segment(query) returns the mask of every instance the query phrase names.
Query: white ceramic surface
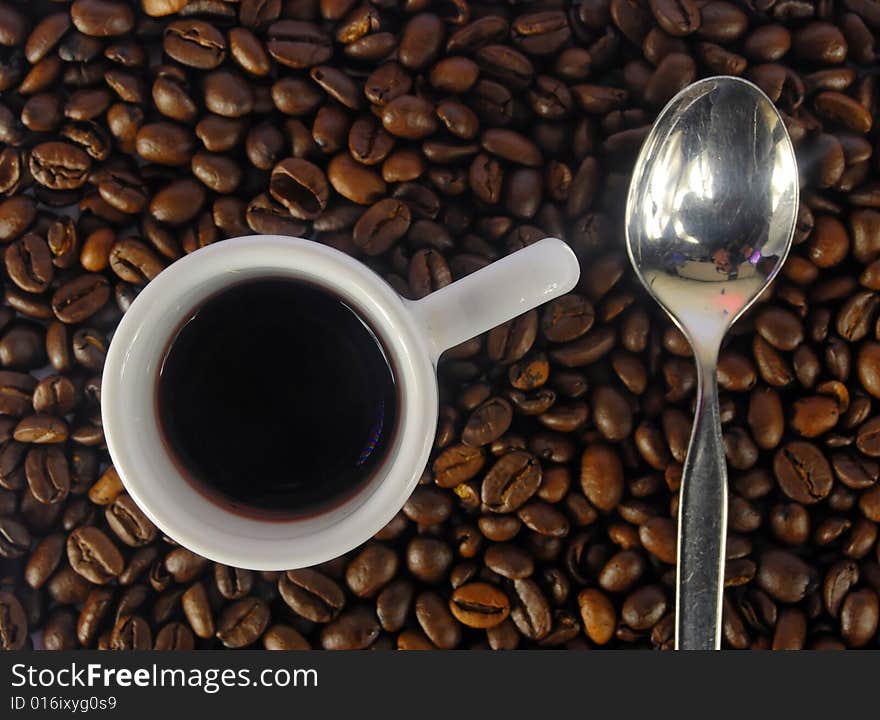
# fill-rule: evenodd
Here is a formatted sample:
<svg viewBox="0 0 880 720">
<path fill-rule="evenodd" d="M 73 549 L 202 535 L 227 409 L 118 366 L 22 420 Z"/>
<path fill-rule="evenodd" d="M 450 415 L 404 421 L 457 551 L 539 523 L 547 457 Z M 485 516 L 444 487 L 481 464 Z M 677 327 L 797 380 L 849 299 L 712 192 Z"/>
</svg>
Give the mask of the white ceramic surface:
<svg viewBox="0 0 880 720">
<path fill-rule="evenodd" d="M 175 262 L 147 285 L 123 317 L 112 340 L 105 365 L 102 389 L 103 428 L 110 453 L 127 491 L 162 532 L 198 554 L 228 565 L 259 570 L 293 569 L 323 562 L 356 547 L 380 530 L 406 502 L 427 462 L 434 437 L 438 404 L 434 364 L 442 351 L 573 289 L 579 274 L 577 259 L 566 244 L 550 237 L 515 253 L 414 303 L 400 298 L 388 284 L 361 263 L 332 248 L 303 239 L 264 235 L 232 239 L 205 247 Z M 251 277 L 293 277 L 315 282 L 337 293 L 366 317 L 391 355 L 401 400 L 396 437 L 386 459 L 368 486 L 341 506 L 315 517 L 285 521 L 267 521 L 243 517 L 212 503 L 181 478 L 161 442 L 155 411 L 155 386 L 164 350 L 174 329 L 202 300 L 228 285 Z"/>
</svg>

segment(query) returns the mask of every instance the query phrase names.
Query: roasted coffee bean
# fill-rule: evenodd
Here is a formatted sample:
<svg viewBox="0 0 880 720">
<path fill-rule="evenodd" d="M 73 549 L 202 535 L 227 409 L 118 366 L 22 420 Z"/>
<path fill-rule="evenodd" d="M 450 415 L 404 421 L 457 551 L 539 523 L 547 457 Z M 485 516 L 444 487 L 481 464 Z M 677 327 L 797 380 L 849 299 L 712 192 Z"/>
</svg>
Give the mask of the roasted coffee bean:
<svg viewBox="0 0 880 720">
<path fill-rule="evenodd" d="M 650 4 L 651 11 L 662 29 L 674 37 L 680 37 L 690 35 L 699 29 L 701 21 L 700 11 L 696 3 L 689 0 L 678 2 L 674 0 L 652 0 Z"/>
<path fill-rule="evenodd" d="M 67 460 L 62 450 L 55 445 L 33 447 L 29 450 L 25 462 L 25 471 L 29 488 L 34 497 L 39 501 L 46 504 L 52 504 L 62 502 L 66 499 L 71 485 L 71 477 Z"/>
<path fill-rule="evenodd" d="M 880 465 L 856 453 L 837 453 L 831 457 L 831 462 L 836 478 L 846 486 L 853 489 L 864 489 L 874 484 L 880 476 Z"/>
<path fill-rule="evenodd" d="M 589 447 L 584 451 L 581 462 L 581 486 L 585 495 L 593 505 L 604 511 L 614 510 L 623 495 L 623 468 L 618 455 L 612 447 L 603 445 L 595 445 Z"/>
<path fill-rule="evenodd" d="M 116 650 L 149 650 L 153 648 L 152 630 L 146 620 L 139 616 L 126 614 L 120 617 L 112 628 L 110 639 L 110 648 Z"/>
<path fill-rule="evenodd" d="M 204 78 L 203 83 L 205 104 L 208 110 L 222 117 L 237 118 L 249 114 L 254 108 L 255 99 L 252 87 L 243 76 L 233 72 L 219 70 L 208 74 Z"/>
<path fill-rule="evenodd" d="M 639 538 L 643 546 L 656 557 L 665 563 L 674 564 L 676 559 L 676 550 L 677 530 L 672 521 L 666 518 L 657 517 L 647 520 L 639 529 Z"/>
<path fill-rule="evenodd" d="M 500 202 L 504 179 L 502 165 L 496 160 L 483 152 L 475 157 L 470 166 L 468 175 L 470 188 L 479 199 L 488 204 L 495 204 Z"/>
<path fill-rule="evenodd" d="M 268 75 L 271 70 L 271 60 L 262 42 L 250 29 L 240 27 L 230 29 L 228 34 L 230 55 L 242 68 L 252 75 L 260 77 Z"/>
<path fill-rule="evenodd" d="M 25 647 L 28 637 L 28 624 L 24 609 L 16 596 L 8 592 L 0 591 L 0 647 L 4 650 L 20 650 Z"/>
<path fill-rule="evenodd" d="M 157 532 L 156 528 L 129 496 L 124 494 L 118 497 L 105 511 L 105 517 L 110 528 L 122 542 L 131 547 L 138 547 L 149 544 L 155 539 Z"/>
<path fill-rule="evenodd" d="M 606 591 L 616 593 L 623 593 L 630 589 L 641 576 L 644 571 L 645 563 L 642 555 L 634 551 L 620 551 L 611 557 L 600 570 L 598 578 L 600 586 Z"/>
<path fill-rule="evenodd" d="M 103 276 L 88 273 L 79 276 L 58 288 L 52 298 L 52 308 L 57 318 L 65 323 L 72 324 L 80 322 L 90 317 L 100 310 L 110 297 L 110 285 Z"/>
<path fill-rule="evenodd" d="M 875 637 L 878 625 L 878 616 L 880 616 L 880 605 L 876 591 L 869 588 L 855 590 L 849 593 L 843 603 L 840 616 L 841 628 L 841 633 L 844 639 L 850 647 L 862 647 L 868 644 Z"/>
<path fill-rule="evenodd" d="M 51 254 L 45 240 L 36 234 L 28 233 L 8 246 L 5 252 L 5 261 L 7 272 L 14 283 L 23 290 L 30 293 L 42 293 L 48 288 L 52 281 L 54 274 Z"/>
<path fill-rule="evenodd" d="M 255 597 L 247 597 L 234 602 L 223 610 L 219 617 L 217 624 L 217 637 L 227 648 L 241 648 L 252 644 L 258 640 L 266 628 L 270 620 L 270 610 L 265 601 Z"/>
<path fill-rule="evenodd" d="M 421 526 L 432 526 L 445 522 L 452 513 L 452 502 L 447 494 L 430 487 L 420 487 L 415 490 L 405 504 L 402 511 L 406 517 Z"/>
<path fill-rule="evenodd" d="M 791 603 L 798 602 L 815 586 L 816 580 L 810 567 L 799 558 L 791 553 L 780 550 L 769 550 L 761 554 L 756 580 L 760 587 L 780 602 Z"/>
<path fill-rule="evenodd" d="M 823 599 L 826 609 L 831 616 L 835 618 L 839 616 L 841 606 L 849 592 L 858 581 L 859 575 L 858 567 L 854 562 L 846 560 L 835 563 L 828 571 L 823 584 Z"/>
<path fill-rule="evenodd" d="M 485 456 L 479 448 L 475 448 L 462 444 L 447 447 L 435 460 L 432 467 L 434 474 L 434 481 L 441 488 L 453 488 L 461 483 L 471 479 L 476 476 L 485 465 Z"/>
<path fill-rule="evenodd" d="M 18 417 L 28 413 L 37 384 L 34 378 L 27 374 L 9 371 L 0 371 L 0 413 Z"/>
<path fill-rule="evenodd" d="M 177 583 L 187 583 L 200 576 L 202 572 L 209 562 L 206 559 L 199 556 L 187 549 L 182 547 L 178 547 L 168 553 L 164 560 L 164 568 Z"/>
<path fill-rule="evenodd" d="M 267 49 L 274 59 L 283 65 L 293 68 L 306 68 L 321 64 L 329 60 L 333 52 L 330 38 L 321 31 L 317 26 L 307 22 L 292 20 L 280 20 L 271 24 L 268 29 L 268 36 Z"/>
<path fill-rule="evenodd" d="M 91 168 L 91 160 L 86 152 L 76 146 L 69 143 L 54 141 L 40 143 L 31 152 L 29 166 L 31 174 L 38 183 L 52 190 L 72 190 L 80 187 L 87 181 L 89 172 Z"/>
<path fill-rule="evenodd" d="M 276 203 L 269 197 L 268 192 L 254 197 L 246 208 L 245 217 L 249 228 L 254 232 L 268 234 L 284 234 L 294 236 L 300 236 L 305 228 L 302 222 L 294 219 L 284 207 Z"/>
<path fill-rule="evenodd" d="M 453 560 L 452 550 L 447 543 L 439 539 L 427 537 L 415 537 L 408 543 L 406 550 L 406 565 L 412 575 L 426 583 L 437 583 L 446 575 Z"/>
<path fill-rule="evenodd" d="M 460 586 L 453 593 L 449 603 L 449 608 L 457 620 L 468 627 L 477 628 L 492 628 L 503 622 L 510 612 L 510 601 L 505 593 L 493 586 L 486 583 L 478 582 Z"/>
<path fill-rule="evenodd" d="M 390 549 L 382 545 L 375 544 L 368 546 L 356 556 L 346 569 L 346 582 L 349 588 L 359 597 L 366 598 L 374 595 L 395 575 L 398 565 L 397 555 Z"/>
<path fill-rule="evenodd" d="M 357 606 L 346 611 L 336 619 L 323 627 L 320 634 L 322 648 L 326 650 L 351 650 L 368 648 L 379 635 L 380 627 L 372 610 L 364 606 Z"/>
<path fill-rule="evenodd" d="M 357 204 L 369 205 L 380 199 L 385 194 L 386 186 L 380 175 L 355 160 L 347 153 L 342 153 L 335 156 L 330 162 L 327 169 L 327 177 L 330 183 L 339 194 Z"/>
<path fill-rule="evenodd" d="M 226 55 L 226 43 L 222 33 L 209 23 L 198 20 L 179 20 L 171 23 L 165 28 L 163 42 L 163 49 L 170 57 L 184 65 L 200 69 L 212 69 L 221 64 Z"/>
<path fill-rule="evenodd" d="M 405 235 L 410 226 L 411 216 L 409 209 L 404 203 L 392 198 L 386 198 L 374 204 L 360 217 L 353 230 L 353 241 L 369 255 L 376 255 L 386 252 L 401 238 Z"/>
<path fill-rule="evenodd" d="M 0 240 L 7 242 L 16 238 L 27 229 L 36 217 L 36 206 L 34 200 L 26 196 L 16 196 L 0 201 L 0 236 Z"/>
<path fill-rule="evenodd" d="M 100 370 L 103 366 L 107 351 L 107 343 L 100 331 L 90 328 L 81 328 L 74 333 L 73 342 L 73 353 L 78 363 L 84 367 L 94 370 Z"/>
<path fill-rule="evenodd" d="M 113 591 L 108 588 L 94 588 L 89 592 L 79 616 L 77 623 L 77 638 L 82 646 L 87 647 L 92 646 L 97 638 L 101 625 L 110 613 L 113 597 Z"/>
<path fill-rule="evenodd" d="M 393 136 L 410 140 L 417 140 L 422 139 L 434 133 L 437 127 L 437 121 L 433 106 L 425 100 L 419 97 L 411 95 L 401 95 L 391 100 L 382 107 L 381 118 L 384 128 Z"/>
<path fill-rule="evenodd" d="M 833 476 L 827 459 L 817 447 L 807 442 L 793 441 L 780 448 L 774 456 L 773 465 L 774 473 L 782 491 L 793 500 L 807 504 L 818 502 L 828 496 L 833 484 Z"/>
<path fill-rule="evenodd" d="M 37 544 L 31 552 L 24 570 L 25 581 L 32 589 L 38 589 L 42 587 L 56 570 L 64 554 L 66 538 L 60 532 L 47 536 Z"/>
<path fill-rule="evenodd" d="M 181 597 L 181 606 L 192 631 L 198 638 L 209 639 L 215 635 L 215 625 L 209 600 L 203 583 L 197 582 L 187 589 Z"/>
<path fill-rule="evenodd" d="M 365 165 L 377 165 L 385 160 L 394 147 L 395 141 L 389 133 L 383 129 L 378 120 L 370 116 L 362 116 L 353 123 L 348 133 L 348 147 L 352 156 L 361 163 Z"/>
<path fill-rule="evenodd" d="M 552 627 L 552 618 L 548 602 L 537 584 L 530 578 L 513 580 L 513 587 L 515 598 L 510 614 L 512 620 L 522 634 L 533 640 L 541 640 L 549 633 Z"/>
<path fill-rule="evenodd" d="M 121 585 L 130 585 L 147 572 L 152 564 L 156 559 L 158 555 L 158 549 L 152 545 L 138 550 L 133 554 L 123 570 L 118 577 L 118 580 Z"/>
<path fill-rule="evenodd" d="M 809 522 L 809 514 L 803 506 L 795 503 L 790 503 L 785 505 L 779 505 L 772 510 L 769 518 L 771 530 L 777 539 L 788 545 L 795 546 L 800 545 L 807 541 L 810 529 Z"/>
<path fill-rule="evenodd" d="M 656 107 L 661 107 L 679 91 L 692 82 L 696 77 L 697 70 L 695 61 L 689 56 L 683 53 L 670 53 L 664 57 L 651 76 L 643 92 L 644 98 L 647 103 Z"/>
<path fill-rule="evenodd" d="M 134 27 L 134 11 L 127 5 L 109 0 L 75 0 L 70 9 L 70 14 L 73 25 L 85 35 L 99 37 L 108 37 L 124 35 Z"/>
<path fill-rule="evenodd" d="M 473 87 L 479 75 L 479 68 L 473 60 L 463 57 L 454 56 L 442 59 L 431 68 L 429 78 L 431 85 L 438 90 L 450 93 L 459 94 L 465 93 Z"/>
<path fill-rule="evenodd" d="M 396 632 L 403 627 L 410 611 L 413 598 L 413 587 L 411 583 L 405 580 L 396 580 L 385 587 L 377 598 L 376 607 L 376 614 L 383 629 L 389 632 Z"/>
<path fill-rule="evenodd" d="M 487 350 L 490 357 L 494 360 L 506 365 L 513 363 L 520 359 L 531 349 L 537 334 L 537 315 L 536 311 L 530 311 L 489 331 L 487 343 Z"/>
<path fill-rule="evenodd" d="M 345 603 L 344 593 L 333 580 L 311 569 L 291 571 L 281 576 L 278 582 L 278 589 L 284 602 L 297 614 L 314 622 L 327 623 L 337 616 Z"/>
<path fill-rule="evenodd" d="M 85 601 L 92 586 L 90 582 L 76 572 L 68 565 L 62 565 L 50 578 L 45 586 L 50 598 L 61 604 L 78 604 Z"/>
<path fill-rule="evenodd" d="M 221 152 L 229 150 L 236 146 L 242 139 L 244 135 L 244 126 L 240 120 L 226 118 L 216 115 L 209 114 L 199 121 L 195 128 L 195 134 L 209 152 Z"/>
<path fill-rule="evenodd" d="M 181 225 L 194 219 L 203 206 L 206 195 L 202 184 L 194 179 L 186 179 L 173 180 L 155 194 L 149 204 L 148 209 L 151 215 L 155 220 L 173 225 Z"/>
<path fill-rule="evenodd" d="M 108 537 L 99 529 L 92 527 L 82 527 L 73 531 L 67 539 L 67 553 L 68 559 L 73 569 L 89 581 L 99 585 L 107 583 L 122 572 L 124 561 L 119 551 Z"/>
<path fill-rule="evenodd" d="M 410 260 L 408 278 L 410 291 L 413 297 L 418 299 L 426 296 L 435 290 L 444 287 L 452 282 L 451 270 L 441 254 L 433 249 L 423 248 L 416 252 Z"/>
<path fill-rule="evenodd" d="M 847 53 L 847 43 L 841 31 L 832 24 L 823 22 L 811 22 L 794 33 L 792 46 L 795 54 L 799 59 L 812 63 L 821 64 L 835 64 L 844 61 Z"/>
<path fill-rule="evenodd" d="M 427 637 L 435 647 L 442 649 L 452 649 L 459 644 L 461 637 L 461 628 L 455 616 L 451 613 L 443 599 L 434 592 L 425 592 L 416 597 L 415 608 L 416 619 Z M 452 608 L 452 602 L 448 605 Z"/>
<path fill-rule="evenodd" d="M 88 496 L 91 502 L 99 506 L 111 505 L 123 491 L 124 487 L 120 478 L 114 467 L 110 466 L 88 490 Z"/>
<path fill-rule="evenodd" d="M 589 588 L 581 591 L 577 598 L 581 617 L 586 635 L 597 645 L 607 644 L 613 637 L 616 624 L 616 614 L 614 606 L 609 598 L 599 590 Z"/>
<path fill-rule="evenodd" d="M 229 600 L 236 600 L 241 598 L 250 593 L 253 587 L 254 579 L 252 571 L 243 569 L 230 567 L 219 564 L 214 564 L 214 579 L 218 590 L 223 597 Z"/>
<path fill-rule="evenodd" d="M 45 344 L 42 327 L 29 322 L 15 322 L 4 329 L 0 342 L 0 363 L 7 368 L 25 370 L 30 368 L 39 367 L 45 362 Z"/>
<path fill-rule="evenodd" d="M 63 419 L 47 414 L 34 414 L 20 420 L 14 429 L 13 436 L 16 441 L 23 443 L 48 444 L 63 443 L 69 437 L 69 428 Z"/>
<path fill-rule="evenodd" d="M 0 557 L 11 559 L 21 557 L 28 551 L 31 543 L 31 535 L 26 526 L 14 518 L 8 517 L 0 517 Z"/>
<path fill-rule="evenodd" d="M 462 439 L 464 443 L 473 447 L 479 447 L 489 444 L 503 435 L 508 429 L 512 421 L 512 409 L 509 403 L 501 398 L 496 397 L 490 399 L 474 410 L 470 416 L 462 433 Z"/>
<path fill-rule="evenodd" d="M 76 650 L 76 617 L 74 613 L 63 609 L 56 609 L 50 613 L 43 630 L 43 645 L 48 650 Z"/>
<path fill-rule="evenodd" d="M 277 624 L 268 628 L 262 638 L 264 650 L 306 650 L 311 649 L 309 642 L 294 628 L 288 625 Z"/>
<path fill-rule="evenodd" d="M 179 622 L 171 622 L 162 627 L 157 633 L 153 649 L 158 650 L 193 650 L 195 647 L 195 640 L 191 631 L 186 626 Z"/>
<path fill-rule="evenodd" d="M 526 552 L 513 545 L 500 544 L 491 546 L 487 549 L 484 555 L 484 561 L 487 567 L 501 576 L 512 580 L 531 576 L 534 570 L 534 563 L 532 557 Z"/>
<path fill-rule="evenodd" d="M 481 494 L 482 501 L 492 512 L 505 513 L 514 512 L 532 497 L 540 485 L 542 478 L 541 464 L 528 452 L 516 451 L 505 455 L 494 464 L 483 480 Z"/>
<path fill-rule="evenodd" d="M 109 254 L 109 265 L 116 275 L 123 280 L 136 285 L 144 285 L 158 275 L 163 268 L 162 262 L 145 243 L 133 238 L 126 238 L 115 243 L 111 248 Z M 74 335 L 74 351 L 75 357 L 77 352 L 77 335 Z"/>
<path fill-rule="evenodd" d="M 375 105 L 382 106 L 394 99 L 408 93 L 412 86 L 412 78 L 400 65 L 392 61 L 381 65 L 372 72 L 365 82 L 364 93 L 369 101 Z"/>
<path fill-rule="evenodd" d="M 627 596 L 621 608 L 621 620 L 633 630 L 648 630 L 658 623 L 667 610 L 667 604 L 665 592 L 658 585 L 646 585 Z"/>
<path fill-rule="evenodd" d="M 548 303 L 543 312 L 541 329 L 546 338 L 554 342 L 565 342 L 576 339 L 589 331 L 593 324 L 595 316 L 593 307 L 587 299 L 575 294 L 569 294 Z"/>
<path fill-rule="evenodd" d="M 98 191 L 101 199 L 114 209 L 127 214 L 134 214 L 142 211 L 146 206 L 149 198 L 145 187 L 136 175 L 123 171 L 111 170 L 101 177 L 98 187 Z"/>
<path fill-rule="evenodd" d="M 170 122 L 160 122 L 142 125 L 136 134 L 135 147 L 138 155 L 146 161 L 164 165 L 178 166 L 188 164 L 191 160 L 194 149 L 194 139 L 189 131 L 181 126 Z"/>
</svg>

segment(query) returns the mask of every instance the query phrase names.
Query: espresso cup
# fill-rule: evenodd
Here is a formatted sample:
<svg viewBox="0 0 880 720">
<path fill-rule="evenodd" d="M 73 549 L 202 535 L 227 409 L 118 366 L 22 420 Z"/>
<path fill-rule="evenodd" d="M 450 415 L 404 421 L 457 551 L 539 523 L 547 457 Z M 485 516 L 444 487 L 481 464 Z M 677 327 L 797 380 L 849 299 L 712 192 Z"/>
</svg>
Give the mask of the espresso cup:
<svg viewBox="0 0 880 720">
<path fill-rule="evenodd" d="M 226 565 L 257 570 L 295 569 L 325 562 L 358 546 L 384 527 L 407 501 L 427 463 L 435 436 L 438 408 L 436 365 L 442 352 L 573 289 L 579 277 L 579 265 L 572 250 L 561 240 L 547 237 L 415 302 L 400 297 L 383 279 L 356 260 L 332 248 L 308 240 L 280 236 L 260 235 L 225 240 L 201 249 L 175 262 L 148 284 L 126 312 L 115 333 L 106 360 L 102 384 L 103 429 L 112 461 L 128 493 L 155 525 L 170 538 L 202 556 Z M 284 520 L 249 517 L 211 501 L 185 480 L 163 441 L 155 398 L 164 351 L 186 315 L 207 299 L 236 284 L 269 276 L 314 283 L 356 309 L 378 336 L 395 370 L 398 399 L 397 430 L 382 462 L 362 489 L 325 512 Z"/>
</svg>

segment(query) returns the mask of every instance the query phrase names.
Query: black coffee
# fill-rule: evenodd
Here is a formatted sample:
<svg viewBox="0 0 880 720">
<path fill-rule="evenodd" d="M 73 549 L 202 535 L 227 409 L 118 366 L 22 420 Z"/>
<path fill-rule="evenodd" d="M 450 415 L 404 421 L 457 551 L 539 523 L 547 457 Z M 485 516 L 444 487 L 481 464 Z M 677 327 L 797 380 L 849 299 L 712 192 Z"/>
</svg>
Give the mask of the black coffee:
<svg viewBox="0 0 880 720">
<path fill-rule="evenodd" d="M 317 286 L 287 279 L 262 278 L 230 287 L 213 296 L 192 311 L 169 342 L 158 378 L 157 409 L 165 444 L 187 478 L 201 491 L 247 515 L 288 517 L 310 515 L 332 507 L 362 488 L 383 460 L 390 445 L 396 424 L 397 400 L 394 374 L 378 337 L 358 314 L 335 295 Z"/>
</svg>

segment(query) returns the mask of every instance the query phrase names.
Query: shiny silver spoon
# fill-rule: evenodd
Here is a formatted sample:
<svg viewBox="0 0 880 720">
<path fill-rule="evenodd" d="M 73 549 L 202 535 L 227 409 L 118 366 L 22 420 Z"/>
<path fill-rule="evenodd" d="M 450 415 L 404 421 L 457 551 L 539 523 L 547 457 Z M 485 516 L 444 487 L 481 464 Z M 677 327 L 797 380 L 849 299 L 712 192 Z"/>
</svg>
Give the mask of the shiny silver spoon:
<svg viewBox="0 0 880 720">
<path fill-rule="evenodd" d="M 730 325 L 747 309 L 778 272 L 791 246 L 798 206 L 798 172 L 792 144 L 785 125 L 770 100 L 755 85 L 735 77 L 714 77 L 694 83 L 675 96 L 659 115 L 639 154 L 629 189 L 626 213 L 626 234 L 629 257 L 641 281 L 689 340 L 694 350 L 698 381 L 698 402 L 680 490 L 676 611 L 676 649 L 719 649 L 727 520 L 727 480 L 719 411 L 716 376 L 719 348 Z"/>
</svg>

